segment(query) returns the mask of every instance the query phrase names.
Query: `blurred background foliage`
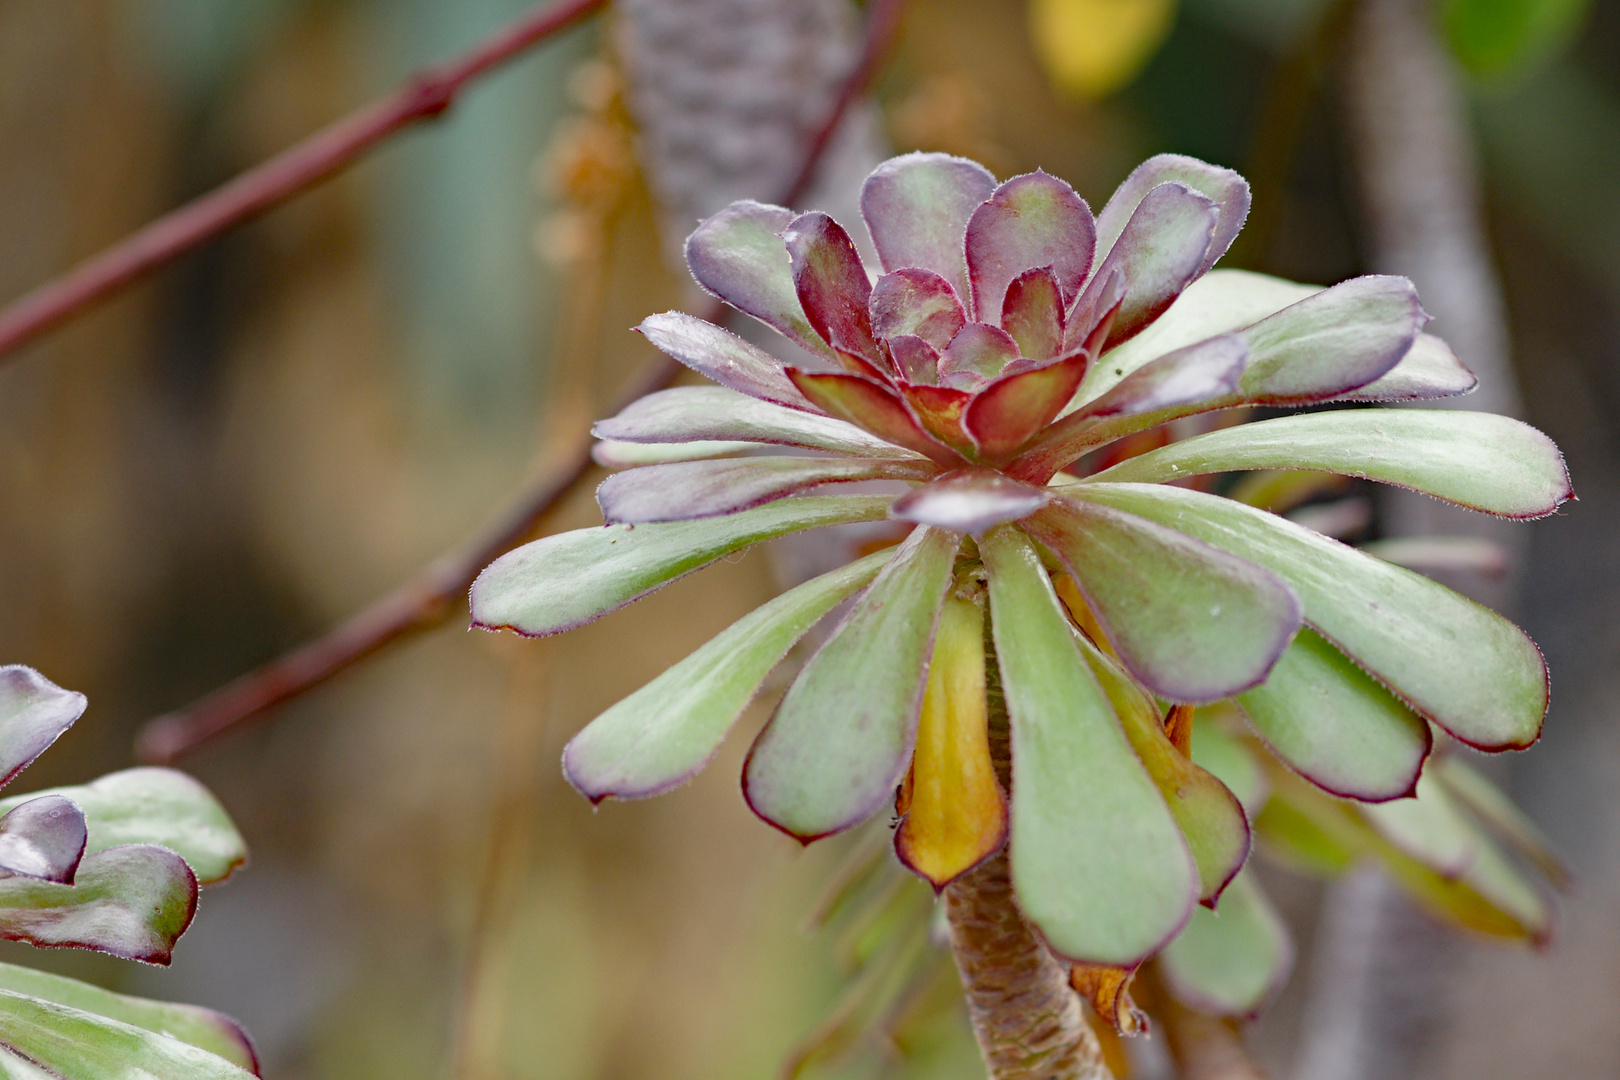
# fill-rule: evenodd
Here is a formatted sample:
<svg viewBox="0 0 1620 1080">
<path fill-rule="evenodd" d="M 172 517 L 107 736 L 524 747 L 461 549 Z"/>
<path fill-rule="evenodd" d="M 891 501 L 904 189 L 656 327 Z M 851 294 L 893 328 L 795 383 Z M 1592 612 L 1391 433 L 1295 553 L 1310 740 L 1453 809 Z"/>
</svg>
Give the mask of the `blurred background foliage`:
<svg viewBox="0 0 1620 1080">
<path fill-rule="evenodd" d="M 29 351 L 0 373 L 0 652 L 90 696 L 91 710 L 29 777 L 41 784 L 76 782 L 129 763 L 134 729 L 331 625 L 471 533 L 651 355 L 626 327 L 689 296 L 683 274 L 667 266 L 606 23 L 593 23 L 472 89 L 440 126 L 403 137 L 343 176 L 214 244 Z M 861 929 L 805 930 L 818 896 L 857 838 L 799 849 L 749 816 L 736 791 L 742 737 L 693 785 L 655 802 L 590 808 L 560 778 L 560 747 L 581 724 L 775 590 L 773 563 L 759 552 L 709 570 L 582 631 L 540 643 L 466 633 L 458 622 L 361 667 L 186 762 L 228 805 L 255 854 L 231 890 L 211 894 L 166 972 L 59 954 L 29 959 L 130 992 L 209 1004 L 239 1016 L 259 1040 L 269 1078 L 766 1078 L 837 1002 Z M 1582 502 L 1532 530 L 1516 613 L 1549 655 L 1557 690 L 1543 743 L 1499 775 L 1571 860 L 1580 881 L 1558 942 L 1540 955 L 1470 944 L 1454 967 L 1424 1077 L 1620 1076 L 1620 752 L 1620 557 L 1620 5 L 1579 0 L 1443 0 L 1434 15 L 1464 75 L 1527 416 L 1565 448 Z M 1347 0 L 912 0 L 899 46 L 878 83 L 879 142 L 976 156 L 1004 176 L 1039 166 L 1068 179 L 1095 205 L 1146 154 L 1176 150 L 1240 169 L 1255 181 L 1256 215 L 1231 264 L 1327 283 L 1365 270 L 1369 258 L 1336 86 Z M 0 18 L 0 296 L 15 296 L 175 203 L 200 193 L 524 10 L 522 0 L 5 0 Z M 807 1076 L 982 1076 L 945 979 L 927 1031 L 884 1051 L 810 1065 Z M 1254 1033 L 1275 1076 L 1291 1076 L 1310 955 Z M 1321 888 L 1276 866 L 1260 869 L 1301 943 L 1310 941 Z M 600 520 L 584 496 L 551 523 L 557 529 Z M 908 880 L 893 911 L 926 904 L 926 889 Z M 1164 1066 L 1152 1043 L 1136 1049 L 1140 1077 Z"/>
</svg>

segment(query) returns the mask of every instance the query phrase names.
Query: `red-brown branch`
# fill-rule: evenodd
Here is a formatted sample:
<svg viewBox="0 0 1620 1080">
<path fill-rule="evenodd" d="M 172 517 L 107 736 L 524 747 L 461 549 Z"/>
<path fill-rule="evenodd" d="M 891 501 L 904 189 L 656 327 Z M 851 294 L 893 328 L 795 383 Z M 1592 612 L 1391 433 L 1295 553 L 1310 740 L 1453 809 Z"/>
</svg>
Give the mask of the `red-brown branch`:
<svg viewBox="0 0 1620 1080">
<path fill-rule="evenodd" d="M 559 0 L 536 9 L 501 29 L 462 56 L 416 73 L 391 94 L 333 123 L 302 142 L 189 203 L 157 219 L 55 279 L 41 285 L 0 311 L 0 357 L 126 288 L 195 247 L 267 211 L 346 168 L 378 144 L 411 125 L 443 115 L 468 83 L 605 6 L 607 0 Z"/>
<path fill-rule="evenodd" d="M 567 455 L 468 546 L 439 558 L 417 577 L 323 635 L 220 688 L 182 710 L 156 718 L 145 725 L 136 740 L 136 756 L 147 763 L 169 763 L 228 730 L 308 690 L 393 643 L 439 625 L 461 610 L 473 578 L 493 559 L 537 531 L 548 514 L 579 487 L 593 472 L 588 435 L 583 435 Z M 781 201 L 791 205 L 810 187 L 828 143 L 850 108 L 868 86 L 897 35 L 906 0 L 874 0 L 862 53 L 825 120 L 807 143 L 804 161 Z M 637 378 L 614 406 L 614 412 L 645 394 L 668 385 L 682 369 L 673 360 L 661 357 Z M 723 317 L 724 308 L 718 304 L 705 316 L 713 320 Z"/>
</svg>

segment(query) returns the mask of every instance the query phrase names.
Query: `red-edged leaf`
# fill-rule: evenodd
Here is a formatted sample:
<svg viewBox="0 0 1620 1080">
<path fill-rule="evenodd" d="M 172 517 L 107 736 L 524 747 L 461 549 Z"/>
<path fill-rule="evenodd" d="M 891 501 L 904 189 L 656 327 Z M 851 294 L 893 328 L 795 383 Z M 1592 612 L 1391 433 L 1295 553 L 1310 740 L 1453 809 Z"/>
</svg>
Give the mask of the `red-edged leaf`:
<svg viewBox="0 0 1620 1080">
<path fill-rule="evenodd" d="M 981 468 L 967 468 L 946 473 L 904 495 L 890 507 L 890 517 L 944 528 L 963 533 L 980 533 L 996 525 L 1021 519 L 1047 505 L 1053 497 L 1047 489 L 1014 481 L 993 470 Z"/>
<path fill-rule="evenodd" d="M 1008 375 L 996 380 L 976 394 L 964 413 L 963 425 L 988 460 L 1001 460 L 1018 450 L 1038 431 L 1049 423 L 1070 400 L 1084 375 L 1090 356 L 1080 352 L 1037 368 Z"/>
<path fill-rule="evenodd" d="M 939 471 L 931 462 L 774 456 L 756 458 L 683 462 L 649 466 L 615 474 L 600 484 L 596 496 L 606 522 L 613 524 L 636 524 L 693 519 L 733 513 L 821 485 L 876 479 L 921 480 Z"/>
<path fill-rule="evenodd" d="M 1099 355 L 1125 298 L 1126 285 L 1123 271 L 1116 267 L 1096 276 L 1067 312 L 1064 321 L 1064 352 L 1072 352 L 1083 348 L 1095 356 Z"/>
<path fill-rule="evenodd" d="M 31 763 L 82 715 L 87 705 L 85 695 L 58 687 L 32 668 L 22 665 L 0 665 L 0 786 L 6 784 Z"/>
<path fill-rule="evenodd" d="M 44 795 L 22 803 L 0 818 L 0 870 L 54 882 L 71 884 L 86 847 L 87 829 L 84 813 L 72 800 L 60 795 Z"/>
<path fill-rule="evenodd" d="M 1375 380 L 1333 400 L 1363 402 L 1386 402 L 1436 399 L 1467 394 L 1477 386 L 1479 380 L 1457 357 L 1444 341 L 1430 334 L 1419 333 L 1409 350 L 1393 368 Z"/>
<path fill-rule="evenodd" d="M 599 438 L 631 443 L 684 444 L 699 442 L 774 444 L 807 448 L 855 457 L 911 457 L 910 453 L 882 441 L 861 428 L 817 412 L 795 410 L 749 397 L 720 386 L 684 386 L 658 391 L 638 399 L 614 417 L 598 421 L 591 432 Z"/>
<path fill-rule="evenodd" d="M 934 386 L 937 382 L 939 353 L 934 347 L 920 337 L 903 335 L 888 339 L 887 344 L 895 367 L 905 382 L 915 385 Z"/>
<path fill-rule="evenodd" d="M 886 388 L 868 379 L 851 374 L 807 372 L 789 368 L 788 375 L 805 396 L 826 412 L 860 426 L 887 441 L 918 452 L 945 464 L 956 464 L 961 461 L 956 453 L 929 436 L 911 415 L 902 401 Z"/>
<path fill-rule="evenodd" d="M 1008 285 L 1023 272 L 1038 267 L 1051 267 L 1066 302 L 1077 293 L 1091 266 L 1096 231 L 1090 209 L 1068 184 L 1039 170 L 1005 181 L 969 220 L 964 241 L 972 293 L 972 311 L 983 322 L 1000 314 Z"/>
<path fill-rule="evenodd" d="M 977 455 L 977 447 L 962 426 L 962 414 L 974 397 L 969 391 L 929 385 L 918 386 L 902 384 L 899 389 L 913 415 L 927 432 L 965 456 Z"/>
<path fill-rule="evenodd" d="M 1201 274 L 1219 214 L 1216 205 L 1206 197 L 1176 182 L 1158 185 L 1143 198 L 1079 300 L 1079 309 L 1100 307 L 1092 291 L 1106 289 L 1111 271 L 1120 270 L 1127 290 L 1104 344 L 1105 351 L 1131 338 L 1163 313 L 1183 290 Z"/>
<path fill-rule="evenodd" d="M 912 266 L 940 274 L 964 301 L 969 295 L 963 239 L 969 216 L 996 190 L 996 178 L 976 162 L 939 153 L 914 153 L 886 160 L 864 182 L 861 194 L 861 212 L 885 270 L 891 272 Z"/>
<path fill-rule="evenodd" d="M 1211 199 L 1217 208 L 1217 219 L 1201 272 L 1207 271 L 1228 249 L 1242 228 L 1250 207 L 1249 185 L 1242 176 L 1232 170 L 1213 166 L 1194 158 L 1173 154 L 1160 154 L 1149 159 L 1136 168 L 1119 187 L 1097 217 L 1097 249 L 1099 258 L 1107 256 L 1140 203 L 1155 187 L 1168 182 L 1179 183 Z"/>
<path fill-rule="evenodd" d="M 867 307 L 872 287 L 853 243 L 844 229 L 828 215 L 816 211 L 796 217 L 781 234 L 788 253 L 797 297 L 813 329 L 835 348 L 875 362 L 879 356 Z"/>
<path fill-rule="evenodd" d="M 985 323 L 968 323 L 952 340 L 940 356 L 938 367 L 938 380 L 941 385 L 972 390 L 999 376 L 1007 366 L 1019 358 L 1017 343 L 1003 330 Z"/>
<path fill-rule="evenodd" d="M 1040 360 L 1056 357 L 1063 349 L 1063 301 L 1057 279 L 1050 267 L 1039 267 L 1025 272 L 1012 280 L 1007 289 L 1001 312 L 1001 325 L 1015 340 L 1023 357 Z"/>
<path fill-rule="evenodd" d="M 781 362 L 773 356 L 720 327 L 681 312 L 671 311 L 646 317 L 637 329 L 656 347 L 689 368 L 732 390 L 783 406 L 809 411 L 815 410 L 788 378 Z"/>
<path fill-rule="evenodd" d="M 963 305 L 947 280 L 933 271 L 917 268 L 904 268 L 880 277 L 872 288 L 869 305 L 872 332 L 881 338 L 893 338 L 910 335 L 920 338 L 936 349 L 943 349 L 967 321 Z"/>
<path fill-rule="evenodd" d="M 46 947 L 79 947 L 154 964 L 168 964 L 173 945 L 194 916 L 198 892 L 196 877 L 183 858 L 168 849 L 149 845 L 128 845 L 110 848 L 82 859 L 72 886 L 20 876 L 0 878 L 0 937 Z"/>
</svg>

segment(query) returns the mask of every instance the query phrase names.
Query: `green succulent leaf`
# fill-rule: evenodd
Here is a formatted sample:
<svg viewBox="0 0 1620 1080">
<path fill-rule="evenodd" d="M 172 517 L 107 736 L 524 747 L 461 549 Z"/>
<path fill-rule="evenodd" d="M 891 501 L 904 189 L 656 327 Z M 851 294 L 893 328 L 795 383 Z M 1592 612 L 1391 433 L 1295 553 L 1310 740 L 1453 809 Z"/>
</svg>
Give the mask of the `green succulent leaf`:
<svg viewBox="0 0 1620 1080">
<path fill-rule="evenodd" d="M 58 687 L 32 668 L 21 665 L 0 665 L 0 786 L 10 782 L 83 714 L 88 702 L 84 695 Z"/>
<path fill-rule="evenodd" d="M 1284 519 L 1217 496 L 1178 487 L 1113 483 L 1064 487 L 1065 494 L 1145 517 L 1268 568 L 1289 583 L 1303 600 L 1306 621 L 1421 714 L 1466 743 L 1488 750 L 1528 747 L 1537 737 L 1547 704 L 1547 672 L 1538 649 L 1520 629 L 1497 614 L 1424 577 L 1383 562 Z"/>
<path fill-rule="evenodd" d="M 639 442 L 601 439 L 592 446 L 591 457 L 598 465 L 614 470 L 685 461 L 733 457 L 762 449 L 761 445 L 753 442 L 716 440 L 698 440 L 677 443 Z"/>
<path fill-rule="evenodd" d="M 569 742 L 562 762 L 569 782 L 594 803 L 606 798 L 632 799 L 655 795 L 679 786 L 705 767 L 770 672 L 805 633 L 841 601 L 869 584 L 894 553 L 887 549 L 809 581 L 759 607 L 635 693 L 597 717 Z"/>
<path fill-rule="evenodd" d="M 550 635 L 590 622 L 635 600 L 681 576 L 741 548 L 791 532 L 857 521 L 882 519 L 891 499 L 885 496 L 847 495 L 786 499 L 720 518 L 656 524 L 582 529 L 547 537 L 512 550 L 485 568 L 471 588 L 473 624 L 490 629 L 511 629 L 530 636 Z"/>
<path fill-rule="evenodd" d="M 21 995 L 92 1014 L 181 1041 L 221 1057 L 256 1076 L 260 1070 L 257 1056 L 249 1037 L 237 1022 L 222 1014 L 197 1006 L 155 1001 L 122 995 L 76 980 L 10 964 L 0 964 L 0 991 Z"/>
<path fill-rule="evenodd" d="M 150 1077 L 165 1080 L 247 1080 L 257 1074 L 182 1039 L 80 1009 L 22 994 L 0 990 L 0 1045 L 40 1066 L 45 1075 L 83 1080 L 103 1080 Z M 32 1078 L 33 1074 L 7 1064 L 13 1075 Z"/>
<path fill-rule="evenodd" d="M 1190 743 L 1191 757 L 1195 763 L 1215 776 L 1238 799 L 1245 811 L 1251 818 L 1259 813 L 1269 795 L 1269 783 L 1263 770 L 1244 741 L 1226 731 L 1218 721 L 1212 717 L 1210 708 L 1201 708 L 1195 714 Z"/>
<path fill-rule="evenodd" d="M 1332 400 L 1351 402 L 1382 402 L 1428 400 L 1458 396 L 1472 391 L 1478 384 L 1477 377 L 1464 366 L 1445 342 L 1432 334 L 1420 333 L 1407 353 L 1390 371 L 1374 381 L 1340 396 Z"/>
<path fill-rule="evenodd" d="M 183 859 L 168 849 L 147 845 L 125 845 L 85 856 L 79 866 L 72 886 L 21 876 L 0 877 L 0 937 L 46 947 L 75 947 L 92 949 L 127 959 L 167 965 L 173 945 L 193 919 L 197 897 L 197 880 Z"/>
<path fill-rule="evenodd" d="M 1379 481 L 1416 490 L 1480 511 L 1517 519 L 1545 516 L 1573 494 L 1559 449 L 1546 436 L 1523 422 L 1506 417 L 1469 411 L 1392 409 L 1357 409 L 1292 416 L 1246 424 L 1185 439 L 1123 462 L 1090 478 L 1094 481 L 1162 482 L 1215 472 L 1276 468 L 1319 470 Z"/>
<path fill-rule="evenodd" d="M 1276 664 L 1266 682 L 1238 696 L 1239 704 L 1262 737 L 1282 760 L 1314 783 L 1333 794 L 1366 801 L 1397 799 L 1412 793 L 1431 745 L 1429 725 L 1319 635 L 1305 628 Z"/>
<path fill-rule="evenodd" d="M 7 813 L 25 801 L 52 794 L 73 800 L 84 813 L 88 831 L 87 855 L 126 845 L 154 845 L 175 851 L 188 863 L 202 886 L 221 882 L 248 859 L 245 841 L 219 802 L 201 783 L 181 772 L 167 768 L 141 767 L 108 774 L 89 784 L 50 789 L 0 800 L 0 813 Z"/>
<path fill-rule="evenodd" d="M 1010 844 L 1012 877 L 1020 908 L 1058 954 L 1076 961 L 1129 967 L 1157 950 L 1182 927 L 1199 891 L 1197 870 L 1173 815 L 1124 734 L 1108 700 L 1080 654 L 1055 591 L 1030 540 L 1013 525 L 988 531 L 979 546 L 989 577 L 994 644 L 1009 713 L 1014 776 Z"/>
<path fill-rule="evenodd" d="M 1286 926 L 1266 898 L 1251 873 L 1240 873 L 1222 896 L 1215 910 L 1196 909 L 1186 927 L 1162 952 L 1157 963 L 1169 989 L 1182 1002 L 1201 1011 L 1220 1016 L 1253 1017 L 1284 982 L 1293 964 L 1294 951 Z"/>
<path fill-rule="evenodd" d="M 884 441 L 846 421 L 770 403 L 718 385 L 669 388 L 639 399 L 612 418 L 598 422 L 592 430 L 596 437 L 629 442 L 684 443 L 695 440 L 784 445 L 858 457 L 915 459 L 916 454 Z"/>
<path fill-rule="evenodd" d="M 750 751 L 743 775 L 744 796 L 766 822 L 807 843 L 864 821 L 890 798 L 911 757 L 936 622 L 951 578 L 960 535 L 923 526 L 908 537 L 840 625 L 800 672 Z"/>
<path fill-rule="evenodd" d="M 773 456 L 735 460 L 692 461 L 649 466 L 614 474 L 599 485 L 596 496 L 605 520 L 612 524 L 641 524 L 715 517 L 771 502 L 820 485 L 869 480 L 921 481 L 937 473 L 940 467 L 923 460 L 904 461 L 875 459 Z"/>
<path fill-rule="evenodd" d="M 1478 858 L 1482 836 L 1461 806 L 1426 772 L 1417 782 L 1414 796 L 1362 807 L 1363 816 L 1388 841 L 1400 850 L 1446 878 L 1456 878 L 1465 873 Z"/>
<path fill-rule="evenodd" d="M 1476 818 L 1516 853 L 1536 866 L 1557 887 L 1566 889 L 1572 882 L 1572 873 L 1553 851 L 1551 843 L 1535 824 L 1497 787 L 1453 753 L 1432 761 L 1430 767 L 1433 776 Z"/>
</svg>

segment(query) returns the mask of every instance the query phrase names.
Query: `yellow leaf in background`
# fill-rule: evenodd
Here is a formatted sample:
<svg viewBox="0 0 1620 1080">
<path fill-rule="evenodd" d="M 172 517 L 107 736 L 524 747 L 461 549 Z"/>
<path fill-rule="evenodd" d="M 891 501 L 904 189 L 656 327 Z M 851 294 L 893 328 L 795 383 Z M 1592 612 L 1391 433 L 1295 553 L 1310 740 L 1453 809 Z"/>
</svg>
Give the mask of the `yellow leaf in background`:
<svg viewBox="0 0 1620 1080">
<path fill-rule="evenodd" d="M 1030 0 L 1031 30 L 1036 50 L 1052 82 L 1063 91 L 1085 98 L 1099 98 L 1131 82 L 1166 37 L 1173 23 L 1175 0 Z"/>
</svg>

